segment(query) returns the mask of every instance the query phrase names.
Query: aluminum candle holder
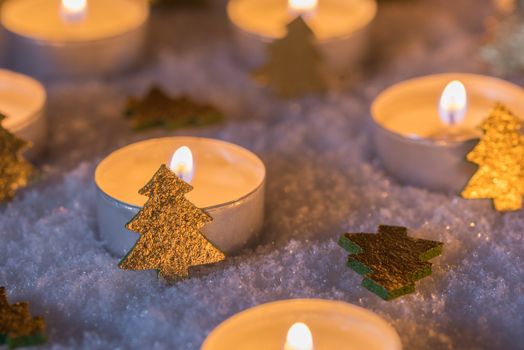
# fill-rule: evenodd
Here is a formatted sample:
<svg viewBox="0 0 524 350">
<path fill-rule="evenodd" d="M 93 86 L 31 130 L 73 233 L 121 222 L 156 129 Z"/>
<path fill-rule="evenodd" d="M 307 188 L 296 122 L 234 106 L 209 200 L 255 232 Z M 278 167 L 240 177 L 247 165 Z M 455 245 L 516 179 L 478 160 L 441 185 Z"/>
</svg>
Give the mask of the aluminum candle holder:
<svg viewBox="0 0 524 350">
<path fill-rule="evenodd" d="M 244 349 L 257 350 L 275 349 L 294 350 L 337 349 L 349 349 L 401 350 L 402 346 L 399 336 L 393 327 L 382 318 L 370 311 L 357 306 L 338 301 L 314 299 L 292 299 L 263 304 L 241 312 L 233 316 L 214 329 L 203 343 L 201 350 L 240 350 Z"/>
<path fill-rule="evenodd" d="M 383 91 L 375 100 L 371 109 L 373 125 L 373 137 L 376 150 L 386 170 L 401 182 L 437 191 L 460 192 L 477 167 L 466 160 L 466 155 L 477 143 L 481 133 L 478 129 L 479 124 L 486 118 L 496 102 L 501 102 L 517 115 L 524 116 L 524 90 L 514 84 L 492 77 L 471 74 L 450 73 L 422 77 L 402 82 Z M 454 80 L 460 80 L 466 88 L 468 103 L 465 117 L 455 135 L 452 127 L 442 125 L 439 116 L 439 97 L 447 83 Z M 448 131 L 450 137 L 444 137 Z"/>
<path fill-rule="evenodd" d="M 3 123 L 3 126 L 23 139 L 32 143 L 32 147 L 27 152 L 27 157 L 34 160 L 40 152 L 44 149 L 47 138 L 47 121 L 45 113 L 46 99 L 46 92 L 41 83 L 27 76 L 7 70 L 0 69 L 0 112 L 8 116 Z"/>
<path fill-rule="evenodd" d="M 139 61 L 142 56 L 146 33 L 146 27 L 149 11 L 147 2 L 139 0 L 102 0 L 76 1 L 85 7 L 64 11 L 64 7 L 70 2 L 57 0 L 46 1 L 40 0 L 18 0 L 5 2 L 0 16 L 2 25 L 5 29 L 9 54 L 7 58 L 9 65 L 17 70 L 43 79 L 58 78 L 85 77 L 112 74 L 126 70 Z"/>
<path fill-rule="evenodd" d="M 262 64 L 265 60 L 267 44 L 284 36 L 286 32 L 286 25 L 298 15 L 303 15 L 316 36 L 319 48 L 328 67 L 334 71 L 344 72 L 360 61 L 366 51 L 369 25 L 376 15 L 377 7 L 375 0 L 360 0 L 354 1 L 326 0 L 315 2 L 308 8 L 300 8 L 300 1 L 272 0 L 230 0 L 227 7 L 227 11 L 232 27 L 239 55 L 247 64 L 254 67 Z"/>
<path fill-rule="evenodd" d="M 168 164 L 175 150 L 187 147 L 193 152 L 194 163 L 184 165 L 181 169 L 194 169 L 194 176 L 178 175 L 195 188 L 186 197 L 196 206 L 205 210 L 214 220 L 202 229 L 203 234 L 218 248 L 229 255 L 234 254 L 254 242 L 262 228 L 264 219 L 265 166 L 257 156 L 245 149 L 233 144 L 218 140 L 193 137 L 169 137 L 144 141 L 127 146 L 112 153 L 99 164 L 95 173 L 95 182 L 97 186 L 97 208 L 99 231 L 108 248 L 113 254 L 122 257 L 132 248 L 139 236 L 124 227 L 138 212 L 147 198 L 138 194 L 138 190 L 145 185 L 161 164 Z M 172 165 L 172 169 L 177 173 L 177 165 Z"/>
</svg>

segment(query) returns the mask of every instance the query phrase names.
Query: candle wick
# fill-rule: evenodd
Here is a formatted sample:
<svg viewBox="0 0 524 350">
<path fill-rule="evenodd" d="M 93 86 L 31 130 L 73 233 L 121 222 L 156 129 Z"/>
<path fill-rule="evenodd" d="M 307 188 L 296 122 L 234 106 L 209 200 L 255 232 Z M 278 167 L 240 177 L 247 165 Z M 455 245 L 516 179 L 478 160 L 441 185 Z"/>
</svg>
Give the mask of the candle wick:
<svg viewBox="0 0 524 350">
<path fill-rule="evenodd" d="M 448 121 L 450 126 L 455 126 L 456 124 L 456 111 L 452 110 L 453 111 L 449 111 L 448 116 Z"/>
</svg>

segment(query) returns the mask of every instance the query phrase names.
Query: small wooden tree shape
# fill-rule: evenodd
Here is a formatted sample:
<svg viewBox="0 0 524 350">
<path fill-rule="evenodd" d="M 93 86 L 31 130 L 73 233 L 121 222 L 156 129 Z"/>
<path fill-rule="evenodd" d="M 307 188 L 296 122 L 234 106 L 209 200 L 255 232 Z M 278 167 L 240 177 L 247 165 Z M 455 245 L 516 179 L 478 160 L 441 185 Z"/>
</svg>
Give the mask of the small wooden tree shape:
<svg viewBox="0 0 524 350">
<path fill-rule="evenodd" d="M 6 294 L 5 288 L 0 287 L 0 345 L 5 344 L 11 349 L 19 347 L 23 347 L 42 344 L 46 342 L 45 327 L 45 320 L 41 317 L 32 317 L 29 310 L 29 304 L 22 302 L 9 305 Z"/>
<path fill-rule="evenodd" d="M 134 247 L 122 260 L 118 266 L 123 269 L 140 270 L 157 270 L 160 276 L 168 282 L 172 282 L 189 277 L 189 267 L 214 263 L 224 260 L 226 256 L 206 239 L 199 230 L 213 219 L 208 214 L 194 205 L 184 196 L 192 190 L 191 186 L 183 181 L 163 164 L 147 185 L 138 192 L 150 198 L 143 208 L 126 226 L 130 230 L 137 232 L 141 235 Z"/>
<path fill-rule="evenodd" d="M 12 199 L 14 196 L 17 189 L 24 187 L 28 184 L 29 180 L 33 173 L 33 167 L 23 158 L 22 153 L 29 145 L 29 143 L 19 138 L 1 126 L 1 122 L 7 117 L 0 113 L 0 202 Z"/>
<path fill-rule="evenodd" d="M 322 72 L 322 58 L 315 45 L 315 39 L 314 34 L 302 17 L 298 17 L 287 25 L 287 35 L 283 38 L 276 41 L 268 45 L 268 62 L 258 70 L 254 72 L 254 76 L 259 80 L 270 85 L 277 95 L 290 98 L 297 97 L 307 94 L 320 92 L 325 89 L 325 83 Z"/>
<path fill-rule="evenodd" d="M 493 199 L 496 210 L 501 211 L 512 211 L 522 208 L 524 191 L 524 136 L 522 132 L 523 122 L 502 105 L 498 103 L 491 112 L 488 118 L 483 122 L 482 127 L 484 134 L 479 143 L 467 156 L 468 160 L 479 165 L 477 172 L 473 175 L 463 192 L 462 197 L 470 199 Z"/>
<path fill-rule="evenodd" d="M 192 127 L 205 126 L 223 121 L 223 114 L 213 106 L 209 104 L 197 102 L 186 96 L 172 97 L 167 94 L 160 88 L 153 86 L 143 98 L 130 98 L 127 103 L 125 114 L 131 119 L 133 129 L 138 130 L 154 127 L 163 127 L 169 129 L 173 129 L 185 127 Z"/>
<path fill-rule="evenodd" d="M 347 263 L 350 268 L 364 277 L 362 285 L 385 300 L 390 300 L 415 291 L 415 282 L 431 274 L 431 265 L 428 261 L 442 253 L 443 243 L 439 242 L 409 237 L 405 227 L 388 226 L 380 225 L 377 234 L 363 233 L 346 233 L 339 239 L 339 245 L 348 251 L 350 255 Z"/>
</svg>

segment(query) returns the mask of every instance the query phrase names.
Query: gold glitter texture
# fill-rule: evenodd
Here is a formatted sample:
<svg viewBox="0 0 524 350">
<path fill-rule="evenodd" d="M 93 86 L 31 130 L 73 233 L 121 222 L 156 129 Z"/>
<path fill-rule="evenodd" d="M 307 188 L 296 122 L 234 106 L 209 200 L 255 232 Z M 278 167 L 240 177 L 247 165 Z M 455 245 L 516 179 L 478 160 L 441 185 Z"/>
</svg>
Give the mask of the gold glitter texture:
<svg viewBox="0 0 524 350">
<path fill-rule="evenodd" d="M 0 202 L 12 199 L 17 189 L 24 187 L 28 184 L 29 180 L 33 173 L 33 167 L 23 158 L 22 153 L 25 149 L 29 147 L 29 143 L 19 138 L 1 126 L 1 123 L 6 117 L 0 113 Z"/>
<path fill-rule="evenodd" d="M 338 244 L 350 253 L 347 265 L 356 272 L 365 277 L 361 285 L 385 300 L 390 300 L 415 291 L 415 282 L 431 274 L 431 265 L 428 261 L 442 253 L 443 243 L 434 241 L 408 237 L 406 227 L 388 226 L 380 225 L 377 234 L 363 233 L 347 233 L 341 236 Z"/>
<path fill-rule="evenodd" d="M 46 342 L 45 327 L 45 320 L 41 317 L 32 317 L 29 310 L 29 304 L 22 302 L 9 305 L 4 287 L 0 287 L 0 344 L 6 344 L 10 349 L 18 347 L 22 347 L 42 344 Z"/>
<path fill-rule="evenodd" d="M 479 165 L 477 172 L 473 175 L 462 194 L 465 199 L 493 199 L 496 210 L 501 211 L 514 211 L 522 208 L 524 191 L 524 135 L 522 135 L 522 121 L 501 104 L 497 104 L 490 113 L 488 118 L 483 122 L 482 127 L 484 134 L 479 143 L 467 156 L 468 160 Z"/>
<path fill-rule="evenodd" d="M 123 269 L 140 270 L 157 270 L 160 276 L 168 282 L 172 282 L 189 277 L 189 267 L 214 263 L 224 260 L 226 256 L 206 239 L 199 230 L 213 220 L 208 214 L 194 205 L 184 197 L 194 188 L 180 179 L 163 164 L 146 186 L 138 192 L 150 198 L 143 208 L 125 227 L 141 235 L 134 247 L 122 260 L 118 266 Z"/>
<path fill-rule="evenodd" d="M 282 97 L 292 98 L 312 93 L 322 92 L 325 88 L 325 82 L 323 76 L 323 69 L 322 58 L 315 45 L 315 39 L 314 34 L 302 17 L 299 16 L 287 25 L 287 35 L 283 38 L 275 41 L 268 45 L 268 62 L 252 74 L 254 78 L 264 84 L 269 84 L 276 94 Z"/>
<path fill-rule="evenodd" d="M 144 129 L 152 127 L 163 127 L 168 129 L 172 129 L 185 127 L 204 126 L 222 121 L 224 115 L 212 105 L 206 104 L 198 103 L 185 96 L 181 96 L 176 98 L 172 98 L 159 88 L 155 86 L 150 89 L 146 96 L 141 99 L 129 98 L 126 108 L 126 115 L 131 118 L 132 127 L 136 130 Z"/>
</svg>

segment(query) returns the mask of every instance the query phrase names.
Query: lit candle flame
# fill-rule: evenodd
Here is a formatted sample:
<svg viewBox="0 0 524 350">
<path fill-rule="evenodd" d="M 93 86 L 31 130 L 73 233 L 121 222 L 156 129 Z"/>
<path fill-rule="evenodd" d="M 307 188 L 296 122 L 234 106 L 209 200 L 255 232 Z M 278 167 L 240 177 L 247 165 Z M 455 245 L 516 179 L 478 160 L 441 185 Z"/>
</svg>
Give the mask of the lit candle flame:
<svg viewBox="0 0 524 350">
<path fill-rule="evenodd" d="M 291 13 L 298 15 L 305 15 L 314 13 L 318 5 L 318 0 L 288 0 L 288 7 Z"/>
<path fill-rule="evenodd" d="M 193 156 L 191 150 L 186 146 L 182 146 L 176 150 L 171 159 L 169 167 L 176 175 L 184 181 L 188 183 L 192 181 L 194 173 L 194 167 Z"/>
<path fill-rule="evenodd" d="M 299 322 L 292 325 L 288 331 L 285 345 L 284 350 L 313 350 L 313 339 L 312 334 L 310 330 L 306 324 Z"/>
<path fill-rule="evenodd" d="M 87 10 L 87 0 L 61 0 L 61 15 L 64 21 L 70 23 L 80 22 L 85 19 L 86 14 Z"/>
<path fill-rule="evenodd" d="M 467 109 L 467 95 L 465 87 L 459 80 L 453 80 L 445 88 L 441 96 L 439 106 L 439 111 L 441 120 L 444 124 L 453 126 L 461 123 L 466 115 Z"/>
</svg>

